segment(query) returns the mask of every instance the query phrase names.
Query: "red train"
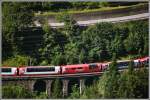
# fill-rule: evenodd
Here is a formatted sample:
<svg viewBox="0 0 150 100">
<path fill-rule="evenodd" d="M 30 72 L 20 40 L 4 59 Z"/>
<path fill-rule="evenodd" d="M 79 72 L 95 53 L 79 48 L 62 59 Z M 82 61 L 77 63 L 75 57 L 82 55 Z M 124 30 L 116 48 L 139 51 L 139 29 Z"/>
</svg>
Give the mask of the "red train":
<svg viewBox="0 0 150 100">
<path fill-rule="evenodd" d="M 32 66 L 18 67 L 20 68 L 14 67 L 2 67 L 2 76 L 33 76 L 38 75 L 38 76 L 42 75 L 61 74 L 69 74 L 84 73 L 101 72 L 105 70 L 110 66 L 108 65 L 112 62 L 108 62 L 106 63 L 99 63 L 83 64 L 70 65 L 60 66 Z M 144 64 L 144 65 L 148 65 L 149 61 L 149 57 L 143 57 L 145 58 L 142 58 L 134 60 L 133 59 L 134 65 L 136 67 L 140 66 Z M 121 61 L 118 61 L 117 64 L 118 68 L 121 69 L 127 68 L 129 64 L 130 60 L 125 60 Z"/>
<path fill-rule="evenodd" d="M 62 74 L 70 74 L 81 73 L 85 73 L 98 72 L 103 71 L 103 69 L 102 64 L 98 63 L 94 63 L 92 64 L 84 64 L 70 65 L 63 66 L 61 67 L 62 69 Z"/>
</svg>

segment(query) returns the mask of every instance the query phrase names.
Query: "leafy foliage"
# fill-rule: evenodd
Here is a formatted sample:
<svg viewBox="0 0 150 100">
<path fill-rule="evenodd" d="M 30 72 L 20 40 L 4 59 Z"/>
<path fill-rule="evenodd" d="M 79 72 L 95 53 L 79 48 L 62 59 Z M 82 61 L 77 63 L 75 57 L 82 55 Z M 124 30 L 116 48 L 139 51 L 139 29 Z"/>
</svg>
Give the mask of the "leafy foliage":
<svg viewBox="0 0 150 100">
<path fill-rule="evenodd" d="M 28 56 L 25 56 L 17 55 L 15 56 L 14 56 L 10 58 L 3 62 L 3 66 L 14 66 L 12 67 L 17 66 L 15 67 L 23 66 L 34 65 L 34 64 L 36 61 L 37 60 Z"/>
<path fill-rule="evenodd" d="M 8 84 L 10 85 L 4 86 L 2 88 L 2 93 L 3 91 L 2 96 L 2 98 L 9 99 L 17 98 L 15 99 L 19 98 L 17 99 L 22 98 L 29 98 L 27 99 L 34 97 L 34 94 L 29 91 L 21 86 L 12 85 Z"/>
<path fill-rule="evenodd" d="M 78 86 L 77 88 L 77 84 L 75 84 L 72 88 L 72 92 L 69 98 L 74 99 L 81 97 L 80 96 L 80 92 Z"/>
<path fill-rule="evenodd" d="M 38 95 L 35 94 L 35 98 L 38 99 L 48 99 L 48 95 L 44 92 L 43 92 Z"/>
<path fill-rule="evenodd" d="M 83 94 L 79 97 L 82 99 L 91 99 L 96 98 L 97 99 L 102 98 L 102 94 L 97 90 L 99 89 L 98 82 L 94 81 L 96 82 L 92 82 L 94 83 L 90 86 L 85 88 Z"/>
<path fill-rule="evenodd" d="M 54 86 L 52 87 L 54 87 L 52 91 L 52 98 L 61 98 L 62 96 L 61 87 L 60 80 L 56 79 L 54 82 Z"/>
<path fill-rule="evenodd" d="M 31 10 L 30 8 L 29 10 L 29 3 L 18 3 L 12 2 L 14 3 L 8 2 L 3 2 L 2 5 L 2 12 L 3 12 L 2 16 L 3 26 L 2 25 L 3 36 L 4 38 L 2 39 L 7 39 L 3 41 L 7 41 L 13 45 L 12 47 L 13 53 L 14 51 L 13 55 L 14 54 L 18 53 L 18 49 L 16 39 L 15 37 L 17 32 L 22 29 L 31 25 L 32 23 L 33 14 Z"/>
<path fill-rule="evenodd" d="M 123 2 L 88 2 L 90 1 L 86 2 L 88 1 L 83 2 L 79 1 L 80 2 L 67 2 L 69 1 L 61 2 L 55 2 L 51 1 L 53 2 L 35 2 L 31 4 L 33 6 L 29 7 L 35 11 L 50 11 L 55 12 L 66 11 L 71 9 L 80 10 L 92 9 L 96 8 L 109 7 L 125 6 L 134 5 L 140 3 L 138 2 L 129 2 L 131 3 Z"/>
<path fill-rule="evenodd" d="M 117 68 L 116 58 L 116 54 L 113 54 L 113 58 L 112 61 L 114 61 L 110 64 L 109 69 L 107 74 L 109 75 L 107 75 L 108 79 L 106 85 L 105 83 L 105 88 L 104 97 L 107 98 L 117 98 L 118 84 L 119 86 L 118 80 L 120 76 L 120 75 Z"/>
</svg>

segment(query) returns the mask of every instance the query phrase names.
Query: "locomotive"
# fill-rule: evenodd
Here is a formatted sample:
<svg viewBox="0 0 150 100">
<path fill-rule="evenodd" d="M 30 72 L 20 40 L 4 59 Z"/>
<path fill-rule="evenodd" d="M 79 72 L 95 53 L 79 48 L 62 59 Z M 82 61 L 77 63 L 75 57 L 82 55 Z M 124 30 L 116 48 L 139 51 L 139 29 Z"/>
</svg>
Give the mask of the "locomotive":
<svg viewBox="0 0 150 100">
<path fill-rule="evenodd" d="M 82 64 L 69 65 L 57 66 L 23 66 L 18 68 L 16 67 L 2 67 L 2 76 L 37 76 L 48 75 L 52 75 L 69 74 L 86 73 L 98 72 L 102 72 L 108 69 L 110 64 L 112 63 L 110 62 L 106 62 L 108 63 L 98 63 Z M 138 67 L 144 65 L 148 65 L 149 63 L 149 57 L 143 57 L 145 58 L 141 58 L 133 60 L 134 66 L 134 67 Z M 130 62 L 130 60 L 124 60 L 122 61 L 117 61 L 117 65 L 118 69 L 123 69 L 128 68 L 128 66 Z"/>
</svg>

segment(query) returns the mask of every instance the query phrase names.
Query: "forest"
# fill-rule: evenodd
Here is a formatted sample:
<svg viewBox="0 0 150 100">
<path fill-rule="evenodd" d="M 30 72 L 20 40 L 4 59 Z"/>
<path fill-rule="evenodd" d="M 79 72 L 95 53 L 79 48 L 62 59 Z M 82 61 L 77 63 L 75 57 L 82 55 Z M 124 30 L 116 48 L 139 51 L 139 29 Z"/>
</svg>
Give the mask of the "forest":
<svg viewBox="0 0 150 100">
<path fill-rule="evenodd" d="M 63 65 L 70 64 L 89 63 L 109 61 L 114 61 L 110 67 L 109 71 L 105 73 L 100 79 L 96 81 L 90 86 L 86 87 L 86 88 L 82 95 L 79 94 L 79 88 L 75 85 L 72 89 L 72 93 L 66 98 L 148 98 L 148 71 L 144 66 L 137 71 L 133 70 L 132 67 L 133 67 L 132 62 L 127 70 L 121 73 L 118 72 L 116 65 L 116 60 L 121 59 L 131 59 L 141 57 L 148 56 L 148 51 L 149 47 L 148 40 L 148 20 L 134 21 L 127 22 L 123 23 L 110 23 L 106 22 L 98 23 L 94 25 L 85 27 L 80 27 L 72 16 L 67 14 L 63 14 L 57 17 L 59 22 L 64 22 L 64 27 L 55 29 L 50 27 L 47 22 L 47 20 L 43 20 L 43 24 L 41 28 L 35 28 L 33 24 L 34 18 L 34 13 L 36 9 L 40 6 L 42 10 L 59 10 L 54 6 L 58 3 L 33 3 L 3 2 L 2 5 L 2 55 L 2 62 L 3 66 L 15 66 L 42 65 Z M 16 86 L 10 85 L 11 86 L 2 87 L 2 98 L 47 98 L 47 93 L 41 93 L 39 96 L 35 93 L 31 93 L 25 89 L 20 86 Z M 88 8 L 93 7 L 94 4 L 105 5 L 103 4 L 112 5 L 117 3 L 80 3 L 73 3 L 67 2 L 71 5 L 76 5 L 69 8 L 65 8 L 67 4 L 62 2 L 62 9 L 80 9 L 81 5 L 84 5 Z M 62 98 L 62 96 L 58 86 L 61 84 L 56 80 L 56 85 L 53 91 L 52 98 Z M 129 5 L 128 3 L 124 3 L 124 5 Z M 122 3 L 118 3 L 119 6 Z M 30 53 L 26 52 L 30 50 Z"/>
</svg>

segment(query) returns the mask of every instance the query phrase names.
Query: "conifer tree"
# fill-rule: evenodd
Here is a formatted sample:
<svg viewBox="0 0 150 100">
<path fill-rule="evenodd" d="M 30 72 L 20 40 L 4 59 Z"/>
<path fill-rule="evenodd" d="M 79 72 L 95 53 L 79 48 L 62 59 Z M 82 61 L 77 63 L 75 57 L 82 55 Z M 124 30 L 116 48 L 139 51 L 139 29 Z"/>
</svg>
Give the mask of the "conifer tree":
<svg viewBox="0 0 150 100">
<path fill-rule="evenodd" d="M 135 98 L 136 97 L 135 94 L 136 86 L 138 81 L 137 77 L 133 68 L 134 68 L 134 65 L 132 60 L 129 64 L 128 69 L 128 71 L 127 72 L 123 72 L 120 79 L 120 84 L 118 92 L 118 96 L 121 98 Z"/>
<path fill-rule="evenodd" d="M 116 58 L 116 54 L 114 53 L 113 55 L 112 62 L 109 67 L 109 69 L 107 75 L 108 78 L 106 83 L 105 86 L 105 90 L 104 97 L 107 98 L 117 98 L 118 96 L 117 97 L 118 87 L 119 83 L 118 82 L 119 76 L 120 78 L 117 66 Z"/>
</svg>

